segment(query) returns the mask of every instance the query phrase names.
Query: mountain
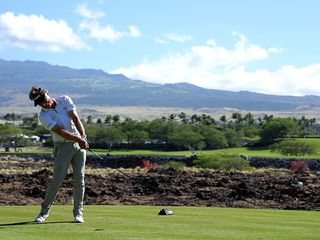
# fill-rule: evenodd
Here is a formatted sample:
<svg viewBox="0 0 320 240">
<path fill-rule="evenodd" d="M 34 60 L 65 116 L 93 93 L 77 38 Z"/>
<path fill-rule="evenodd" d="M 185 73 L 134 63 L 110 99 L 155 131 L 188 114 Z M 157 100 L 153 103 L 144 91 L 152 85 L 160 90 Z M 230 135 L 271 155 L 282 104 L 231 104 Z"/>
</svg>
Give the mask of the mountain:
<svg viewBox="0 0 320 240">
<path fill-rule="evenodd" d="M 75 69 L 64 66 L 52 65 L 44 62 L 32 61 L 12 61 L 0 60 L 0 107 L 9 105 L 22 106 L 31 105 L 27 100 L 28 93 L 31 86 L 38 85 L 48 89 L 54 97 L 59 94 L 66 94 L 72 96 L 78 104 L 102 105 L 123 106 L 153 106 L 176 107 L 226 107 L 247 110 L 269 110 L 274 111 L 293 110 L 300 106 L 308 106 L 315 107 L 320 106 L 320 96 L 302 96 L 304 97 L 270 95 L 244 91 L 237 92 L 229 91 L 207 89 L 186 83 L 170 84 L 155 84 L 137 80 L 133 80 L 121 74 L 109 74 L 101 70 L 89 69 Z"/>
</svg>

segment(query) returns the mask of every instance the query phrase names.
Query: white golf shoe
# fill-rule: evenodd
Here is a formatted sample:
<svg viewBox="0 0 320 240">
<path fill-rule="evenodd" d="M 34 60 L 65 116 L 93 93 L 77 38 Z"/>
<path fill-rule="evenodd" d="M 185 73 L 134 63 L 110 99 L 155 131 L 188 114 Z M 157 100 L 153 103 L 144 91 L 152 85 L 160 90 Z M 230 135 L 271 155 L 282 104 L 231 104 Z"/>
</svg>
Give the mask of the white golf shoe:
<svg viewBox="0 0 320 240">
<path fill-rule="evenodd" d="M 34 222 L 39 223 L 43 223 L 49 215 L 50 214 L 41 213 L 35 218 Z"/>
<path fill-rule="evenodd" d="M 74 218 L 74 222 L 77 223 L 84 223 L 84 220 L 83 215 L 79 214 L 77 214 Z"/>
</svg>

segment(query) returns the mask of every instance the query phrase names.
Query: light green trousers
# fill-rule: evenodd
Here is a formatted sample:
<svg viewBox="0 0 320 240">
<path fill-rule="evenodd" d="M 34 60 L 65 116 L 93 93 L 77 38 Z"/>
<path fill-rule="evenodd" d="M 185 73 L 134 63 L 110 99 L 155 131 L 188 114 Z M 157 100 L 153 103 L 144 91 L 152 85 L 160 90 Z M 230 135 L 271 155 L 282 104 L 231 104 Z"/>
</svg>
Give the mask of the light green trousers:
<svg viewBox="0 0 320 240">
<path fill-rule="evenodd" d="M 54 147 L 54 165 L 53 176 L 51 181 L 48 186 L 44 201 L 41 205 L 41 213 L 49 213 L 50 209 L 54 202 L 54 200 L 66 176 L 70 164 L 72 164 L 73 174 L 73 195 L 74 205 L 73 212 L 74 216 L 78 214 L 83 214 L 83 201 L 85 188 L 85 184 L 84 179 L 85 171 L 86 151 L 79 147 L 78 143 L 70 142 L 55 142 Z"/>
</svg>

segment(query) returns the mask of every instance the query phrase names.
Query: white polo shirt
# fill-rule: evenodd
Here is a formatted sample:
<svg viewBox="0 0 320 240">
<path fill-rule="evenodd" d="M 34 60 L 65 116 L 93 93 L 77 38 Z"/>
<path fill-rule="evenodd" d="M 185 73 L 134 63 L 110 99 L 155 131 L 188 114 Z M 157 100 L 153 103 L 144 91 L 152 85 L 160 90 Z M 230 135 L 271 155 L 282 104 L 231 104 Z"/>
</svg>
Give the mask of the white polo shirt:
<svg viewBox="0 0 320 240">
<path fill-rule="evenodd" d="M 47 108 L 42 108 L 40 112 L 39 117 L 40 121 L 44 127 L 51 131 L 54 143 L 55 142 L 73 142 L 69 140 L 65 139 L 54 132 L 52 130 L 53 127 L 57 125 L 61 128 L 67 131 L 75 134 L 79 136 L 81 136 L 80 135 L 68 113 L 68 112 L 76 110 L 76 108 L 72 100 L 69 96 L 64 95 L 56 98 L 54 98 L 56 104 L 55 108 L 45 109 Z"/>
</svg>

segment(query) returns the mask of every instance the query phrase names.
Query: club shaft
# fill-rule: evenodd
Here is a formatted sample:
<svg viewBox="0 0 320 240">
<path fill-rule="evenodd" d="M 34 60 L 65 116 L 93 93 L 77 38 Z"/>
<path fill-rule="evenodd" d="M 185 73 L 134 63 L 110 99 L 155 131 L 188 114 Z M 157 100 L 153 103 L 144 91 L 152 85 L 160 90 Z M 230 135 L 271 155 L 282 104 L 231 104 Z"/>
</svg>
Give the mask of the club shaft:
<svg viewBox="0 0 320 240">
<path fill-rule="evenodd" d="M 91 149 L 89 147 L 88 150 L 101 160 L 104 160 L 104 158 L 99 155 Z M 116 168 L 115 169 L 130 179 L 132 179 L 132 177 L 120 170 L 121 169 Z"/>
<path fill-rule="evenodd" d="M 87 149 L 97 157 L 102 160 L 103 160 L 103 158 L 92 150 L 92 149 L 89 148 Z"/>
</svg>

